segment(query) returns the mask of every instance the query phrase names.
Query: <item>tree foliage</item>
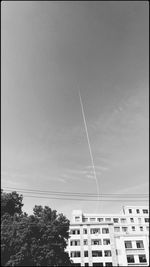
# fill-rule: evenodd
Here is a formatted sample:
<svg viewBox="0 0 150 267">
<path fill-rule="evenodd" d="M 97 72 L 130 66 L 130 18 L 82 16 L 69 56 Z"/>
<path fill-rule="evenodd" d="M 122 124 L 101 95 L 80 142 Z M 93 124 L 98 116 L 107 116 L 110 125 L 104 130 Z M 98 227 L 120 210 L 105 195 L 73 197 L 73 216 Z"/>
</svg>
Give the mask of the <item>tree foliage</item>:
<svg viewBox="0 0 150 267">
<path fill-rule="evenodd" d="M 2 234 L 1 235 L 1 258 L 2 260 L 1 265 L 4 266 L 71 266 L 71 262 L 68 254 L 65 250 L 69 236 L 69 220 L 62 214 L 57 214 L 57 210 L 51 210 L 51 208 L 47 206 L 44 207 L 40 206 L 35 206 L 33 210 L 33 215 L 28 216 L 27 213 L 19 212 L 19 216 L 15 212 L 12 216 L 12 212 L 8 213 L 8 209 L 6 213 L 3 213 L 1 227 Z"/>
<path fill-rule="evenodd" d="M 16 214 L 21 214 L 22 212 L 23 202 L 22 204 L 23 197 L 24 196 L 20 195 L 16 192 L 15 191 L 11 193 L 6 193 L 2 191 L 4 190 L 1 190 L 1 216 L 2 216 L 6 213 L 7 213 L 13 216 L 16 212 Z"/>
</svg>

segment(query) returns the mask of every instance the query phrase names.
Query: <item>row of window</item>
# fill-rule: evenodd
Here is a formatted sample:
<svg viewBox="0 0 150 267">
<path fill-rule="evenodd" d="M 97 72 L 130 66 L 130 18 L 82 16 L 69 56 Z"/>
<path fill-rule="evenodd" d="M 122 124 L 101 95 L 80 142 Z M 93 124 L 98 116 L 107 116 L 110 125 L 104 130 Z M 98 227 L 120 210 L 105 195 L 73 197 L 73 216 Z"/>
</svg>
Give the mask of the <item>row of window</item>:
<svg viewBox="0 0 150 267">
<path fill-rule="evenodd" d="M 144 248 L 144 244 L 142 240 L 138 240 L 140 241 L 136 241 L 136 247 L 139 248 Z M 125 241 L 125 248 L 132 248 L 132 241 Z"/>
<path fill-rule="evenodd" d="M 92 266 L 95 267 L 103 267 L 103 265 L 104 267 L 103 262 L 100 262 L 96 263 L 92 263 Z M 105 262 L 105 266 L 108 267 L 109 267 L 113 266 L 112 262 Z M 81 263 L 74 263 L 73 266 L 76 267 L 80 267 L 81 265 Z M 89 267 L 89 263 L 85 263 L 84 265 L 85 267 Z"/>
<path fill-rule="evenodd" d="M 102 245 L 102 240 L 100 239 L 92 239 L 91 241 L 91 245 Z M 71 246 L 80 246 L 80 240 L 71 240 L 70 243 Z M 109 245 L 110 243 L 110 239 L 103 239 L 103 245 Z M 86 238 L 84 241 L 83 239 L 83 244 L 86 245 L 88 245 L 88 241 Z"/>
<path fill-rule="evenodd" d="M 139 259 L 140 264 L 141 263 L 143 263 L 147 262 L 146 257 L 146 255 L 142 254 L 143 255 L 138 255 Z M 135 263 L 135 260 L 134 255 L 127 255 L 127 262 L 130 263 Z"/>
<path fill-rule="evenodd" d="M 100 228 L 91 228 L 90 231 L 91 234 L 100 234 L 101 233 Z M 71 229 L 70 232 L 71 235 L 79 235 L 80 234 L 80 230 L 78 229 Z M 107 228 L 102 228 L 102 233 L 105 234 L 109 233 L 109 229 Z M 83 234 L 87 234 L 87 229 L 83 229 Z"/>
<path fill-rule="evenodd" d="M 103 251 L 99 250 L 94 250 L 96 251 L 92 251 L 92 257 L 102 257 L 104 253 L 104 257 L 111 257 L 112 253 L 111 255 L 111 250 L 107 250 Z M 71 251 L 70 254 L 71 258 L 80 257 L 81 257 L 81 252 L 79 251 Z M 88 251 L 84 251 L 84 257 L 88 257 Z"/>
<path fill-rule="evenodd" d="M 90 230 L 90 234 L 100 234 L 101 232 L 100 228 L 91 228 Z M 70 232 L 71 235 L 80 235 L 80 230 L 78 229 L 71 229 Z M 107 228 L 102 228 L 102 234 L 107 234 L 109 233 L 109 229 Z M 114 227 L 114 232 L 119 232 L 121 231 L 120 227 Z M 129 231 L 128 230 L 128 227 L 122 227 L 122 231 L 125 232 Z M 140 231 L 144 231 L 144 230 L 143 226 L 139 226 L 138 228 Z M 132 231 L 136 231 L 137 228 L 134 226 L 131 227 Z M 87 234 L 87 229 L 83 229 L 83 234 Z M 146 230 L 149 231 L 149 226 L 148 227 L 147 225 Z M 148 220 L 150 219 L 148 218 L 147 218 Z"/>
<path fill-rule="evenodd" d="M 114 227 L 114 232 L 120 232 L 121 231 L 120 227 Z M 122 231 L 125 232 L 129 231 L 128 230 L 128 227 L 122 227 Z M 143 231 L 144 230 L 143 226 L 139 226 L 138 229 L 138 230 Z M 132 231 L 135 231 L 137 228 L 134 226 L 131 227 Z M 149 227 L 146 227 L 146 230 L 149 231 Z"/>
<path fill-rule="evenodd" d="M 149 222 L 149 218 L 144 218 L 144 221 L 148 223 Z M 134 218 L 130 218 L 130 222 L 134 223 Z M 138 218 L 139 223 L 143 222 L 142 221 L 141 218 Z"/>
<path fill-rule="evenodd" d="M 97 221 L 99 222 L 103 222 L 104 220 L 104 218 L 100 218 L 90 217 L 92 218 L 83 217 L 83 222 L 87 222 L 88 221 L 93 222 Z M 112 218 L 108 217 L 109 218 L 105 218 L 105 222 L 111 222 L 112 220 Z M 113 218 L 113 222 L 117 223 L 119 222 L 119 218 Z M 121 223 L 125 223 L 126 222 L 126 218 L 120 218 Z M 148 209 L 143 209 L 142 212 L 144 214 L 148 214 Z M 80 217 L 75 217 L 75 221 L 80 221 Z M 136 213 L 139 214 L 140 214 L 140 210 L 138 209 L 136 209 Z M 132 211 L 134 210 L 130 209 L 129 208 L 129 213 L 131 214 L 133 213 Z"/>
<path fill-rule="evenodd" d="M 148 214 L 148 209 L 142 209 L 143 214 Z M 139 214 L 140 212 L 140 210 L 138 209 L 136 209 L 136 213 Z M 129 212 L 131 215 L 133 210 L 131 208 L 130 210 L 129 208 Z"/>
</svg>

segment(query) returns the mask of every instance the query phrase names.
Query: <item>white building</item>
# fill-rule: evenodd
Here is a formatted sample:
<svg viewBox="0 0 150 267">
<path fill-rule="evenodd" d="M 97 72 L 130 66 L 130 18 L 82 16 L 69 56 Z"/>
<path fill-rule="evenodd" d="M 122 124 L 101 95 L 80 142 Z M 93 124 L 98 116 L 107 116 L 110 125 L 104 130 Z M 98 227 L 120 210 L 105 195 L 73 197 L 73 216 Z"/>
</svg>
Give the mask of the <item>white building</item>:
<svg viewBox="0 0 150 267">
<path fill-rule="evenodd" d="M 121 213 L 117 214 L 85 214 L 79 210 L 73 211 L 72 216 L 72 220 L 70 226 L 70 238 L 68 244 L 67 250 L 70 256 L 73 261 L 75 266 L 148 266 L 149 264 L 149 212 L 147 207 L 143 206 L 127 206 L 122 208 Z"/>
</svg>

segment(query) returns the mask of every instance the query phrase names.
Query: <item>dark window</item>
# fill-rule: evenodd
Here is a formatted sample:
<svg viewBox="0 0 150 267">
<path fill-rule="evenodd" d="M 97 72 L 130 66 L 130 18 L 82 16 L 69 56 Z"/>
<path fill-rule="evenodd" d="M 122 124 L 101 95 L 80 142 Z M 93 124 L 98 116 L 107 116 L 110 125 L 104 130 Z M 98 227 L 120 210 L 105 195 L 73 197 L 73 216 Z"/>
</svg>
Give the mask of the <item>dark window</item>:
<svg viewBox="0 0 150 267">
<path fill-rule="evenodd" d="M 140 227 L 140 231 L 143 231 L 143 227 L 141 225 Z"/>
<path fill-rule="evenodd" d="M 130 241 L 125 241 L 125 248 L 132 248 L 132 242 Z"/>
<path fill-rule="evenodd" d="M 84 245 L 88 245 L 88 240 L 86 238 L 84 241 Z"/>
<path fill-rule="evenodd" d="M 84 251 L 84 257 L 88 257 L 88 251 Z"/>
<path fill-rule="evenodd" d="M 79 246 L 80 244 L 80 240 L 71 240 L 70 243 L 71 246 Z"/>
<path fill-rule="evenodd" d="M 103 267 L 103 263 L 93 263 L 93 267 L 98 267 L 102 266 Z"/>
<path fill-rule="evenodd" d="M 146 223 L 147 221 L 149 224 L 149 218 L 146 218 L 144 219 Z"/>
<path fill-rule="evenodd" d="M 136 209 L 136 212 L 139 213 L 140 213 L 139 209 Z"/>
<path fill-rule="evenodd" d="M 80 257 L 80 251 L 71 251 L 71 254 L 70 254 L 72 258 L 79 257 Z"/>
<path fill-rule="evenodd" d="M 114 223 L 118 223 L 119 221 L 119 219 L 117 218 L 113 218 Z"/>
<path fill-rule="evenodd" d="M 97 218 L 97 221 L 101 222 L 105 219 L 102 218 Z"/>
<path fill-rule="evenodd" d="M 129 213 L 132 213 L 132 209 L 129 209 Z"/>
<path fill-rule="evenodd" d="M 136 241 L 136 244 L 137 248 L 144 248 L 144 245 L 142 240 L 138 241 Z"/>
<path fill-rule="evenodd" d="M 92 240 L 94 239 L 91 240 L 91 245 L 101 245 L 101 240 L 99 239 Z"/>
<path fill-rule="evenodd" d="M 134 219 L 132 218 L 129 219 L 131 220 L 129 221 L 134 222 Z"/>
<path fill-rule="evenodd" d="M 135 261 L 134 260 L 134 256 L 132 255 L 128 255 L 127 258 L 127 262 L 130 263 L 134 263 Z"/>
<path fill-rule="evenodd" d="M 103 245 L 109 245 L 110 243 L 110 239 L 103 239 Z"/>
<path fill-rule="evenodd" d="M 89 263 L 85 263 L 85 267 L 89 267 Z"/>
<path fill-rule="evenodd" d="M 102 233 L 105 234 L 109 233 L 109 229 L 107 228 L 102 228 Z"/>
<path fill-rule="evenodd" d="M 148 210 L 147 209 L 143 209 L 143 213 L 146 214 L 148 213 Z"/>
<path fill-rule="evenodd" d="M 83 229 L 83 234 L 87 234 L 87 229 Z"/>
<path fill-rule="evenodd" d="M 104 251 L 105 258 L 106 257 L 110 257 L 111 255 L 111 251 L 109 250 L 108 250 Z"/>
<path fill-rule="evenodd" d="M 125 232 L 127 232 L 128 228 L 126 227 L 122 227 L 122 231 Z"/>
<path fill-rule="evenodd" d="M 80 230 L 78 229 L 71 229 L 70 231 L 70 235 L 71 234 L 73 235 L 80 234 Z"/>
<path fill-rule="evenodd" d="M 147 262 L 146 257 L 146 255 L 139 255 L 139 262 L 142 263 Z"/>
<path fill-rule="evenodd" d="M 91 230 L 90 228 L 90 233 L 93 234 L 100 234 L 100 229 L 98 228 L 92 228 Z"/>
<path fill-rule="evenodd" d="M 92 257 L 102 257 L 102 251 L 92 251 Z"/>
<path fill-rule="evenodd" d="M 135 226 L 132 226 L 132 231 L 135 231 Z"/>
<path fill-rule="evenodd" d="M 116 249 L 116 255 L 121 255 L 121 250 L 120 249 Z"/>
<path fill-rule="evenodd" d="M 106 262 L 105 265 L 107 267 L 113 266 L 112 263 L 113 262 Z"/>
</svg>

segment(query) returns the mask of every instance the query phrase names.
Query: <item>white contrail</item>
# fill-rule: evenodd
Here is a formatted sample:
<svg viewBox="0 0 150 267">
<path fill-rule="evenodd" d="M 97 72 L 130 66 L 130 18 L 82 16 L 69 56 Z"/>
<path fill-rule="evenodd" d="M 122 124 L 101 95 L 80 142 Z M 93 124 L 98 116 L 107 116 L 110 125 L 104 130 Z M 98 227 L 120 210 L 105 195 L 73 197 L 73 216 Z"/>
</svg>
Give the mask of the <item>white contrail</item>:
<svg viewBox="0 0 150 267">
<path fill-rule="evenodd" d="M 87 138 L 88 145 L 90 154 L 91 160 L 93 171 L 94 176 L 96 183 L 97 190 L 98 200 L 98 205 L 99 203 L 99 185 L 98 183 L 95 169 L 93 156 L 92 153 L 92 151 L 90 143 L 88 131 L 87 127 L 87 123 L 86 122 L 84 110 L 80 91 L 79 89 L 79 95 L 80 101 L 82 112 L 84 124 Z"/>
</svg>

